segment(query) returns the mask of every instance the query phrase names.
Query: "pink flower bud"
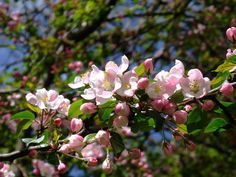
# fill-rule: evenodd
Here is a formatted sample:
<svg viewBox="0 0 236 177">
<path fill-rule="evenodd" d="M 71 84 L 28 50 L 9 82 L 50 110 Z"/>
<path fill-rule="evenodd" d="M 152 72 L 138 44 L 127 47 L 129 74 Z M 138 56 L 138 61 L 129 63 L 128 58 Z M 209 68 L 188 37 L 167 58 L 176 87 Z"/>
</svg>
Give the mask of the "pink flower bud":
<svg viewBox="0 0 236 177">
<path fill-rule="evenodd" d="M 138 82 L 138 88 L 141 89 L 146 89 L 149 84 L 149 79 L 145 77 L 141 78 L 140 78 Z"/>
<path fill-rule="evenodd" d="M 97 166 L 98 162 L 98 160 L 94 157 L 89 157 L 87 158 L 88 162 L 88 166 L 95 167 L 93 166 Z"/>
<path fill-rule="evenodd" d="M 141 156 L 141 150 L 137 148 L 132 149 L 129 153 L 130 157 L 133 159 L 139 159 Z"/>
<path fill-rule="evenodd" d="M 174 150 L 173 151 L 173 146 L 169 143 L 168 142 L 164 142 L 163 145 L 163 147 L 162 147 L 165 155 L 168 156 L 172 155 Z"/>
<path fill-rule="evenodd" d="M 2 162 L 0 162 L 0 168 L 1 170 L 4 166 L 4 163 Z"/>
<path fill-rule="evenodd" d="M 221 87 L 220 90 L 221 93 L 225 96 L 231 96 L 233 93 L 234 88 L 233 87 L 229 82 L 224 82 Z"/>
<path fill-rule="evenodd" d="M 83 121 L 82 120 L 77 118 L 73 118 L 71 121 L 70 127 L 72 132 L 79 132 L 83 126 Z"/>
<path fill-rule="evenodd" d="M 69 144 L 64 144 L 60 147 L 59 152 L 66 154 L 68 154 L 70 152 L 70 148 Z"/>
<path fill-rule="evenodd" d="M 161 99 L 155 99 L 155 100 L 151 102 L 151 106 L 156 110 L 160 112 L 161 112 L 164 107 L 168 102 L 167 100 Z"/>
<path fill-rule="evenodd" d="M 215 103 L 211 100 L 208 100 L 204 101 L 204 102 L 202 106 L 202 110 L 203 109 L 207 111 L 209 111 L 213 109 L 215 105 Z"/>
<path fill-rule="evenodd" d="M 175 112 L 176 108 L 176 105 L 174 103 L 170 102 L 168 102 L 168 103 L 164 105 L 163 110 L 164 113 L 170 115 L 171 115 Z"/>
<path fill-rule="evenodd" d="M 71 149 L 80 150 L 83 146 L 84 145 L 83 141 L 83 137 L 77 134 L 73 134 L 75 135 L 72 135 L 68 138 L 69 142 L 68 146 L 69 144 L 69 149 Z"/>
<path fill-rule="evenodd" d="M 60 173 L 64 173 L 66 171 L 67 167 L 63 162 L 60 162 L 60 163 L 57 168 L 58 172 Z"/>
<path fill-rule="evenodd" d="M 188 112 L 192 110 L 192 106 L 190 105 L 185 105 L 184 108 L 186 112 Z"/>
<path fill-rule="evenodd" d="M 152 72 L 154 68 L 152 60 L 152 58 L 148 58 L 150 59 L 146 59 L 144 62 L 144 65 L 146 72 L 150 72 L 151 73 Z"/>
<path fill-rule="evenodd" d="M 184 124 L 187 120 L 188 113 L 187 112 L 183 110 L 178 110 L 180 111 L 176 111 L 173 116 L 177 124 Z"/>
<path fill-rule="evenodd" d="M 34 158 L 37 156 L 38 152 L 35 150 L 30 150 L 29 154 L 28 152 L 29 157 Z"/>
<path fill-rule="evenodd" d="M 81 105 L 80 110 L 85 114 L 91 114 L 96 112 L 97 111 L 97 107 L 94 103 L 88 102 L 90 103 L 85 103 Z"/>
<path fill-rule="evenodd" d="M 102 166 L 102 170 L 106 173 L 111 173 L 112 171 L 112 167 L 113 165 L 110 159 L 107 158 L 103 161 Z"/>
<path fill-rule="evenodd" d="M 55 119 L 54 119 L 53 123 L 56 127 L 60 127 L 60 126 L 62 123 L 62 119 L 61 118 L 57 118 Z"/>
<path fill-rule="evenodd" d="M 186 144 L 187 149 L 190 151 L 194 151 L 196 149 L 196 145 L 191 141 L 188 141 Z"/>
<path fill-rule="evenodd" d="M 120 116 L 129 116 L 130 112 L 130 109 L 126 102 L 122 102 L 124 103 L 118 103 L 115 108 L 115 113 Z"/>
<path fill-rule="evenodd" d="M 113 126 L 117 128 L 124 127 L 128 125 L 128 118 L 125 116 L 119 116 L 115 118 L 113 122 Z"/>
<path fill-rule="evenodd" d="M 229 41 L 230 40 L 231 41 L 236 40 L 236 28 L 234 27 L 230 27 L 232 28 L 228 28 L 226 32 L 226 35 Z"/>
<path fill-rule="evenodd" d="M 39 176 L 40 175 L 40 171 L 38 169 L 34 169 L 33 172 L 34 175 Z"/>
<path fill-rule="evenodd" d="M 106 146 L 110 145 L 110 135 L 108 131 L 100 130 L 99 130 L 95 137 L 96 139 L 101 145 Z"/>
</svg>

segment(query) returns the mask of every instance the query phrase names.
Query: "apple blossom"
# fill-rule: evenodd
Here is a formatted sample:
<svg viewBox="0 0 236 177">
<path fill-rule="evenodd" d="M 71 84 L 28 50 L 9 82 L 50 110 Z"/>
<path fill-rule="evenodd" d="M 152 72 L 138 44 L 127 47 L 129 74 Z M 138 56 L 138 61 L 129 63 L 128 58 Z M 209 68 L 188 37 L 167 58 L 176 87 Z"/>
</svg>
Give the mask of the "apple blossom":
<svg viewBox="0 0 236 177">
<path fill-rule="evenodd" d="M 85 103 L 80 106 L 80 110 L 85 114 L 92 114 L 96 112 L 97 111 L 97 107 L 94 103 L 90 102 L 89 103 Z"/>
<path fill-rule="evenodd" d="M 227 49 L 226 58 L 230 58 L 231 56 L 236 55 L 236 49 L 232 50 L 231 49 Z"/>
<path fill-rule="evenodd" d="M 99 144 L 103 145 L 104 146 L 109 146 L 110 144 L 110 133 L 108 131 L 100 130 L 99 130 L 96 135 L 95 137 Z"/>
<path fill-rule="evenodd" d="M 231 96 L 233 93 L 234 88 L 233 87 L 230 83 L 226 81 L 226 82 L 223 83 L 220 89 L 220 92 L 225 96 Z"/>
<path fill-rule="evenodd" d="M 184 108 L 186 112 L 188 112 L 192 110 L 192 106 L 190 105 L 185 105 Z"/>
<path fill-rule="evenodd" d="M 138 77 L 134 71 L 129 71 L 125 73 L 124 74 L 121 79 L 122 86 L 116 91 L 118 95 L 119 94 L 121 96 L 131 97 L 135 95 L 134 94 L 138 87 Z"/>
<path fill-rule="evenodd" d="M 77 151 L 80 151 L 84 145 L 83 141 L 83 137 L 77 134 L 74 134 L 69 137 L 68 138 L 69 142 L 68 146 L 69 144 L 69 149 Z"/>
<path fill-rule="evenodd" d="M 176 105 L 175 104 L 171 102 L 167 102 L 164 106 L 163 109 L 163 113 L 170 115 L 171 115 L 175 112 L 176 108 Z"/>
<path fill-rule="evenodd" d="M 118 103 L 115 108 L 115 113 L 120 116 L 129 116 L 130 114 L 130 109 L 127 103 L 125 102 L 120 102 L 122 103 Z"/>
<path fill-rule="evenodd" d="M 202 106 L 202 109 L 209 111 L 213 109 L 215 105 L 215 103 L 211 100 L 208 100 L 204 101 L 204 102 Z"/>
<path fill-rule="evenodd" d="M 128 125 L 128 118 L 125 116 L 117 116 L 113 121 L 113 126 L 117 128 L 119 128 L 124 127 Z"/>
<path fill-rule="evenodd" d="M 10 165 L 6 164 L 4 164 L 3 164 L 1 169 L 0 167 L 0 177 L 15 177 L 15 174 L 13 172 L 12 170 L 11 172 Z"/>
<path fill-rule="evenodd" d="M 82 120 L 77 118 L 73 118 L 71 121 L 70 128 L 72 132 L 78 132 L 82 129 L 83 125 L 83 121 Z"/>
<path fill-rule="evenodd" d="M 161 112 L 165 105 L 168 104 L 168 100 L 164 99 L 156 99 L 151 102 L 151 106 L 156 110 L 160 112 Z"/>
<path fill-rule="evenodd" d="M 98 159 L 102 158 L 104 154 L 102 147 L 102 146 L 95 142 L 90 144 L 89 144 L 82 149 L 81 152 L 82 156 L 87 159 L 91 157 Z"/>
<path fill-rule="evenodd" d="M 98 160 L 94 157 L 89 157 L 87 158 L 88 164 L 88 166 L 92 167 L 97 166 L 98 162 Z"/>
<path fill-rule="evenodd" d="M 174 150 L 172 145 L 168 142 L 164 142 L 163 145 L 163 150 L 165 155 L 168 156 L 172 155 Z"/>
<path fill-rule="evenodd" d="M 124 54 L 121 59 L 121 64 L 120 66 L 116 66 L 118 65 L 112 61 L 110 61 L 106 64 L 105 69 L 105 71 L 109 73 L 109 72 L 112 73 L 119 75 L 117 76 L 122 76 L 123 72 L 124 72 L 128 69 L 129 65 L 129 61 L 127 57 Z"/>
<path fill-rule="evenodd" d="M 205 77 L 203 79 L 203 76 L 200 70 L 196 69 L 190 69 L 188 73 L 188 77 L 186 78 L 182 78 L 180 79 L 180 83 L 182 90 L 183 95 L 186 97 L 194 97 L 199 98 L 203 96 L 209 92 L 210 90 L 210 82 L 209 78 Z"/>
<path fill-rule="evenodd" d="M 188 116 L 187 112 L 183 110 L 178 110 L 180 111 L 176 111 L 173 115 L 174 119 L 175 120 L 177 124 L 184 124 L 187 120 L 187 116 Z"/>
</svg>

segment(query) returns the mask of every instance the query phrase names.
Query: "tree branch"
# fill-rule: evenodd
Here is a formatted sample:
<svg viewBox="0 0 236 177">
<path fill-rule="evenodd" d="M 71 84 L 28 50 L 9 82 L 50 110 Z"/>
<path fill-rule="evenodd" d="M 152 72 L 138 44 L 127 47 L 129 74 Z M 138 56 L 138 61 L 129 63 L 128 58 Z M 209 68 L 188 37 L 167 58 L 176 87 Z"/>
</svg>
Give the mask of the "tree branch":
<svg viewBox="0 0 236 177">
<path fill-rule="evenodd" d="M 23 157 L 28 155 L 31 150 L 44 151 L 48 151 L 51 147 L 49 145 L 41 146 L 43 145 L 39 145 L 37 146 L 32 146 L 26 149 L 18 151 L 14 151 L 9 153 L 4 154 L 0 154 L 0 161 L 9 161 L 11 162 L 18 158 Z"/>
</svg>

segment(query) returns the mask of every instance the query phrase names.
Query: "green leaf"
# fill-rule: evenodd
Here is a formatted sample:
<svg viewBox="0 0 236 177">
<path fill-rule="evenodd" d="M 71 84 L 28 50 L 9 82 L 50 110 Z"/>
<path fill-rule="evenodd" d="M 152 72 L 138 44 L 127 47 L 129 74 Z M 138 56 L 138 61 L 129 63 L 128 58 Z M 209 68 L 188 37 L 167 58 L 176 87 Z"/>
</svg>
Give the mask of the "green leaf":
<svg viewBox="0 0 236 177">
<path fill-rule="evenodd" d="M 227 124 L 227 121 L 221 118 L 216 118 L 212 120 L 207 126 L 204 131 L 204 133 L 210 133 L 216 131 L 220 128 L 221 128 Z"/>
<path fill-rule="evenodd" d="M 145 68 L 143 63 L 141 64 L 135 69 L 135 73 L 139 76 L 142 76 L 145 72 Z"/>
<path fill-rule="evenodd" d="M 89 144 L 94 142 L 96 138 L 95 139 L 96 133 L 92 133 L 87 135 L 84 137 L 84 138 L 83 142 Z"/>
<path fill-rule="evenodd" d="M 22 141 L 27 144 L 25 145 L 28 146 L 33 143 L 36 144 L 37 144 L 41 143 L 44 139 L 45 138 L 44 135 L 42 136 L 41 137 L 36 139 L 37 138 L 23 138 Z"/>
<path fill-rule="evenodd" d="M 23 111 L 18 113 L 17 113 L 12 116 L 11 119 L 14 120 L 18 119 L 22 120 L 26 119 L 31 120 L 35 119 L 35 116 L 32 112 L 28 111 Z"/>
<path fill-rule="evenodd" d="M 136 133 L 140 131 L 145 131 L 145 132 L 149 131 L 154 128 L 156 127 L 156 123 L 153 118 L 149 118 L 144 115 L 140 114 L 137 114 L 135 117 L 135 119 L 133 123 L 131 124 L 131 128 L 132 132 Z"/>
<path fill-rule="evenodd" d="M 27 102 L 26 104 L 28 108 L 37 113 L 40 113 L 41 109 L 40 111 L 40 107 L 39 109 L 38 107 L 31 104 Z"/>
<path fill-rule="evenodd" d="M 219 65 L 215 71 L 216 72 L 222 72 L 229 71 L 235 67 L 235 64 L 230 62 L 229 60 L 226 60 L 223 64 Z"/>
<path fill-rule="evenodd" d="M 81 112 L 80 107 L 83 103 L 83 100 L 81 99 L 82 100 L 78 100 L 72 103 L 69 109 L 68 117 L 70 118 L 79 117 L 77 116 L 82 115 L 82 110 Z"/>
<path fill-rule="evenodd" d="M 32 120 L 26 119 L 23 120 L 18 124 L 17 129 L 17 134 L 20 135 L 20 133 L 24 130 L 28 129 L 32 124 Z"/>
<path fill-rule="evenodd" d="M 187 127 L 185 124 L 177 124 L 177 127 L 179 131 L 185 134 L 188 134 Z"/>
<path fill-rule="evenodd" d="M 182 93 L 182 91 L 177 91 L 175 94 L 170 97 L 170 101 L 175 103 L 179 103 L 179 102 L 183 101 L 184 97 Z"/>
<path fill-rule="evenodd" d="M 229 57 L 226 61 L 230 62 L 234 64 L 236 64 L 236 55 L 232 55 L 234 56 Z"/>
<path fill-rule="evenodd" d="M 114 108 L 108 108 L 104 109 L 100 109 L 98 113 L 99 113 L 99 115 L 100 119 L 105 121 L 109 120 L 110 117 L 112 112 L 113 112 Z"/>
<path fill-rule="evenodd" d="M 122 137 L 118 134 L 114 132 L 110 132 L 111 134 L 111 136 L 110 140 L 113 151 L 116 156 L 119 156 L 125 148 L 125 145 L 124 145 Z"/>
<path fill-rule="evenodd" d="M 229 71 L 225 71 L 227 72 L 219 73 L 217 75 L 211 82 L 212 87 L 215 88 L 219 86 L 226 80 L 228 80 L 226 79 L 230 76 L 230 72 Z"/>
<path fill-rule="evenodd" d="M 201 130 L 206 126 L 207 118 L 206 120 L 207 115 L 206 112 L 199 107 L 195 107 L 189 114 L 187 122 L 187 129 L 189 133 L 199 131 L 197 130 Z"/>
</svg>

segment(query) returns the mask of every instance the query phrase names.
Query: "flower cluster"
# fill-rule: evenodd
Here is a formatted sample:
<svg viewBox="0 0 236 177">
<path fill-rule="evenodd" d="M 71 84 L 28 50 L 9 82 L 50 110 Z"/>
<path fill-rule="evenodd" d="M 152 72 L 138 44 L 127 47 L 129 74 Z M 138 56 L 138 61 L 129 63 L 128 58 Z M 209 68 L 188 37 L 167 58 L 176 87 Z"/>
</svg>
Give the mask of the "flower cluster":
<svg viewBox="0 0 236 177">
<path fill-rule="evenodd" d="M 14 175 L 13 171 L 11 171 L 10 166 L 11 165 L 5 164 L 2 162 L 0 162 L 0 177 L 15 177 L 15 173 Z"/>
</svg>

